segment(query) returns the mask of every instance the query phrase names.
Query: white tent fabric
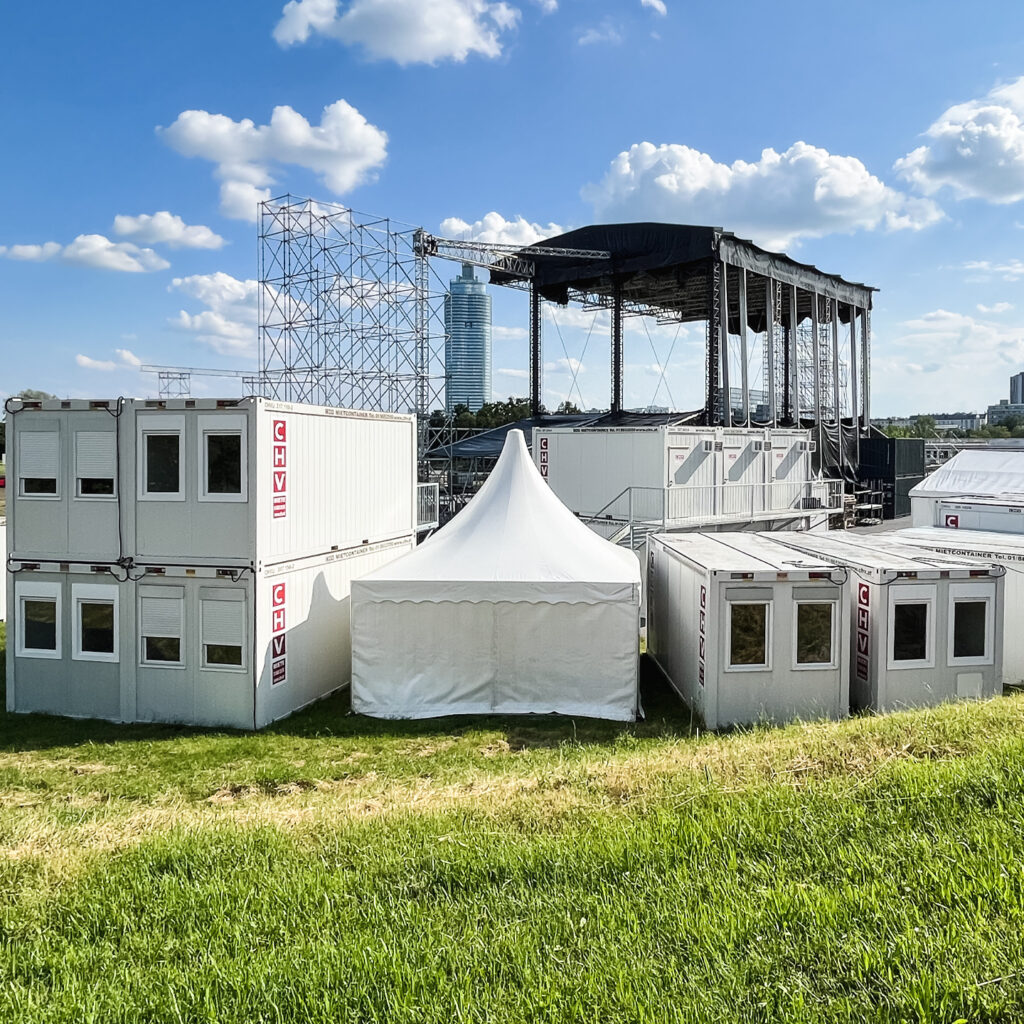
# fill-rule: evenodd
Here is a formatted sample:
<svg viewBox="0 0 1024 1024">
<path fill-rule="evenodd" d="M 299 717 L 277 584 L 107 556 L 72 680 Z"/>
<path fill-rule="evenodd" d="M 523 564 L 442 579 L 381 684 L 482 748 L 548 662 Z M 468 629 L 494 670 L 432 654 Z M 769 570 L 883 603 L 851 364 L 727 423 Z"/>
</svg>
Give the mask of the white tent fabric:
<svg viewBox="0 0 1024 1024">
<path fill-rule="evenodd" d="M 932 498 L 1006 497 L 1016 499 L 1024 497 L 1024 449 L 995 449 L 963 450 L 909 491 L 911 497 Z"/>
<path fill-rule="evenodd" d="M 460 515 L 415 550 L 352 584 L 352 707 L 361 713 L 386 718 L 421 718 L 464 713 L 557 713 L 631 721 L 638 708 L 638 627 L 641 569 L 636 555 L 596 536 L 561 503 L 541 477 L 529 456 L 521 430 L 512 430 L 491 476 Z"/>
</svg>

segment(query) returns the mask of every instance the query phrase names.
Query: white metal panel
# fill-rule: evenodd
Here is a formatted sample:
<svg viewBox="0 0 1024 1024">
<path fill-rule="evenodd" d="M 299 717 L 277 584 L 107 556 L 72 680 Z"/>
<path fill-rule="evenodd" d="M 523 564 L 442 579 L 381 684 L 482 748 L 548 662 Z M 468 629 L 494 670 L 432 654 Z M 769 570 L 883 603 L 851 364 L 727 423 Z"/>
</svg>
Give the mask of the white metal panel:
<svg viewBox="0 0 1024 1024">
<path fill-rule="evenodd" d="M 257 728 L 283 717 L 349 683 L 351 676 L 351 648 L 349 606 L 351 581 L 394 560 L 416 547 L 413 534 L 404 537 L 273 568 L 256 578 L 256 618 Z M 283 678 L 275 684 L 275 663 L 284 660 Z"/>
<path fill-rule="evenodd" d="M 74 433 L 75 441 L 76 475 L 78 479 L 103 478 L 114 478 L 116 473 L 116 436 L 113 430 L 98 431 L 88 430 L 79 430 Z"/>
<path fill-rule="evenodd" d="M 215 599 L 214 595 L 202 595 L 201 602 L 202 637 L 204 644 L 227 645 L 244 645 L 245 629 L 245 608 L 243 600 L 223 600 Z"/>
<path fill-rule="evenodd" d="M 59 473 L 60 435 L 58 429 L 46 430 L 27 429 L 20 432 L 18 438 L 18 448 L 17 467 L 19 479 L 34 478 L 58 478 Z"/>
<path fill-rule="evenodd" d="M 182 634 L 184 588 L 174 587 L 160 588 L 150 586 L 149 591 L 166 590 L 158 596 L 143 594 L 140 598 L 141 623 L 140 630 L 142 636 L 179 638 Z"/>
<path fill-rule="evenodd" d="M 416 427 L 411 417 L 265 404 L 259 408 L 256 477 L 261 560 L 265 565 L 405 535 L 416 530 Z"/>
</svg>

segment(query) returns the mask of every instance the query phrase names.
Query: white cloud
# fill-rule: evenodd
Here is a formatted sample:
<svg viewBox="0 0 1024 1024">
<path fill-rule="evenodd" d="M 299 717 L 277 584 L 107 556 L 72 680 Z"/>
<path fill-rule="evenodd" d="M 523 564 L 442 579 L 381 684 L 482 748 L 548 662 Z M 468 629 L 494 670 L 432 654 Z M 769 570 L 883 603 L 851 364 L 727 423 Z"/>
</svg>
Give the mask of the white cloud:
<svg viewBox="0 0 1024 1024">
<path fill-rule="evenodd" d="M 0 246 L 0 256 L 17 260 L 40 262 L 56 259 L 76 265 L 127 272 L 149 272 L 165 269 L 171 265 L 151 249 L 143 248 L 127 242 L 115 243 L 102 235 L 89 234 L 78 236 L 66 246 L 53 242 L 25 245 Z"/>
<path fill-rule="evenodd" d="M 585 46 L 604 43 L 613 44 L 620 44 L 623 36 L 607 17 L 599 25 L 588 28 L 577 39 L 578 45 Z"/>
<path fill-rule="evenodd" d="M 533 0 L 541 9 L 544 14 L 554 13 L 558 8 L 558 0 Z"/>
<path fill-rule="evenodd" d="M 920 229 L 938 221 L 944 215 L 931 200 L 911 197 L 884 184 L 855 157 L 835 155 L 800 141 L 781 154 L 769 148 L 754 163 L 738 160 L 730 165 L 715 162 L 710 155 L 683 145 L 639 143 L 615 157 L 601 183 L 584 187 L 581 195 L 593 203 L 597 215 L 604 220 L 652 220 L 685 223 L 717 224 L 771 248 L 786 248 L 803 239 L 882 227 L 887 230 Z"/>
<path fill-rule="evenodd" d="M 645 8 L 649 8 L 653 10 L 658 14 L 664 16 L 667 14 L 667 8 L 664 0 L 641 0 L 641 6 Z"/>
<path fill-rule="evenodd" d="M 392 60 L 401 65 L 420 63 L 434 64 L 443 60 L 464 61 L 471 53 L 494 59 L 502 54 L 503 35 L 517 26 L 520 12 L 505 2 L 489 0 L 352 0 L 342 8 L 337 0 L 291 0 L 283 9 L 281 18 L 274 30 L 274 39 L 282 46 L 304 43 L 313 35 L 319 35 L 362 48 L 370 58 Z M 551 0 L 540 0 L 544 10 L 554 9 Z"/>
<path fill-rule="evenodd" d="M 9 246 L 0 246 L 0 255 L 10 259 L 32 262 L 42 262 L 58 256 L 64 247 L 54 241 L 41 244 L 21 244 Z"/>
<path fill-rule="evenodd" d="M 887 331 L 881 322 L 873 333 L 873 408 L 880 414 L 952 411 L 952 408 L 983 409 L 1004 395 L 1007 375 L 1024 365 L 1024 325 L 999 323 L 944 309 L 938 309 L 899 324 L 894 331 Z"/>
<path fill-rule="evenodd" d="M 258 331 L 258 307 L 259 283 L 255 280 L 239 280 L 223 272 L 174 278 L 168 290 L 176 290 L 208 307 L 196 314 L 182 310 L 168 321 L 171 326 L 194 335 L 198 340 L 222 354 L 239 357 L 255 357 Z"/>
<path fill-rule="evenodd" d="M 995 88 L 982 98 L 951 106 L 924 133 L 929 141 L 896 162 L 895 169 L 903 177 L 926 195 L 932 195 L 947 186 L 958 198 L 980 198 L 995 203 L 1011 203 L 1024 199 L 1024 76 L 1008 84 Z"/>
<path fill-rule="evenodd" d="M 124 364 L 128 366 L 138 367 L 142 365 L 142 360 L 130 350 L 119 348 L 114 350 L 120 361 Z"/>
<path fill-rule="evenodd" d="M 1000 314 L 1014 309 L 1013 303 L 1005 302 L 998 302 L 990 306 L 979 304 L 976 307 L 978 311 L 984 314 Z"/>
<path fill-rule="evenodd" d="M 216 164 L 215 176 L 221 181 L 221 210 L 225 216 L 255 221 L 258 202 L 269 198 L 278 165 L 299 166 L 315 173 L 325 187 L 339 196 L 372 179 L 387 157 L 387 135 L 343 99 L 324 108 L 319 125 L 314 125 L 288 105 L 273 109 L 269 124 L 257 125 L 250 119 L 235 121 L 224 115 L 198 110 L 183 111 L 169 127 L 157 129 L 165 141 L 183 156 L 201 158 Z"/>
<path fill-rule="evenodd" d="M 129 350 L 123 349 L 114 349 L 117 360 L 97 360 L 83 354 L 77 354 L 75 358 L 76 364 L 82 368 L 106 372 L 128 368 L 139 368 L 142 364 L 142 360 Z"/>
<path fill-rule="evenodd" d="M 82 354 L 77 354 L 75 358 L 77 365 L 83 368 L 108 372 L 117 369 L 117 363 L 107 360 L 96 360 Z"/>
<path fill-rule="evenodd" d="M 498 374 L 517 379 L 527 379 L 529 375 L 528 371 L 524 369 L 512 368 L 500 368 L 495 371 Z"/>
<path fill-rule="evenodd" d="M 575 374 L 586 372 L 586 368 L 578 359 L 571 357 L 561 357 L 553 361 L 544 363 L 544 372 L 558 374 L 562 373 Z"/>
<path fill-rule="evenodd" d="M 187 225 L 182 218 L 167 211 L 160 211 L 151 215 L 144 214 L 137 216 L 119 215 L 115 217 L 113 228 L 115 234 L 143 243 L 154 244 L 165 244 L 173 248 L 218 249 L 225 245 L 225 240 L 205 225 Z"/>
<path fill-rule="evenodd" d="M 528 330 L 524 327 L 510 327 L 506 326 L 492 325 L 491 332 L 493 341 L 520 341 L 525 340 L 528 336 Z"/>
<path fill-rule="evenodd" d="M 541 240 L 563 234 L 566 229 L 554 223 L 543 224 L 530 222 L 520 215 L 511 220 L 507 220 L 496 212 L 492 211 L 479 220 L 470 223 L 456 217 L 450 217 L 443 220 L 440 226 L 440 232 L 443 237 L 492 243 L 522 246 L 531 245 Z"/>
<path fill-rule="evenodd" d="M 997 276 L 1007 281 L 1016 281 L 1024 277 L 1024 260 L 1015 258 L 1001 263 L 984 260 L 978 261 L 970 261 L 963 264 L 963 269 L 981 274 L 986 277 Z"/>
</svg>

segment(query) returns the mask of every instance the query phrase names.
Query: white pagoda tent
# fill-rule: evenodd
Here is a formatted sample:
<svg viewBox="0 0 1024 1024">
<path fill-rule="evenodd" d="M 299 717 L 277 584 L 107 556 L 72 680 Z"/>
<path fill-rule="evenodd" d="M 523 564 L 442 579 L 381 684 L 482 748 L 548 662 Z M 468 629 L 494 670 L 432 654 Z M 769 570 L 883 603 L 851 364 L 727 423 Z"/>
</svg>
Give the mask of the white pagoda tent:
<svg viewBox="0 0 1024 1024">
<path fill-rule="evenodd" d="M 636 555 L 599 537 L 578 520 L 550 490 L 531 460 L 521 430 L 509 432 L 501 457 L 483 487 L 458 516 L 415 550 L 351 584 L 353 710 L 381 718 L 423 718 L 456 714 L 509 713 L 552 713 L 631 721 L 638 713 L 638 645 L 641 573 Z"/>
</svg>

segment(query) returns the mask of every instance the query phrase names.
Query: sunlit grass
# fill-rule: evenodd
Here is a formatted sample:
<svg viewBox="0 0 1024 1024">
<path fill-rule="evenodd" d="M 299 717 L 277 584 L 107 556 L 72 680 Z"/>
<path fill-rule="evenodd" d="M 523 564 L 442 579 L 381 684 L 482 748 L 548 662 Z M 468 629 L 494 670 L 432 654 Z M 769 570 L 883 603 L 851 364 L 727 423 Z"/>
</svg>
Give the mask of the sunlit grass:
<svg viewBox="0 0 1024 1024">
<path fill-rule="evenodd" d="M 648 720 L 634 726 L 552 718 L 380 723 L 349 715 L 342 696 L 255 736 L 155 726 L 127 727 L 40 717 L 0 716 L 0 1021 L 352 1021 L 1014 1021 L 1024 1015 L 1024 697 L 903 714 L 713 736 L 696 733 L 686 712 L 655 681 L 647 681 Z"/>
</svg>

